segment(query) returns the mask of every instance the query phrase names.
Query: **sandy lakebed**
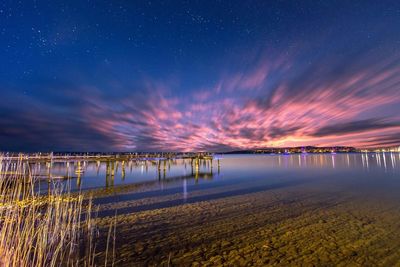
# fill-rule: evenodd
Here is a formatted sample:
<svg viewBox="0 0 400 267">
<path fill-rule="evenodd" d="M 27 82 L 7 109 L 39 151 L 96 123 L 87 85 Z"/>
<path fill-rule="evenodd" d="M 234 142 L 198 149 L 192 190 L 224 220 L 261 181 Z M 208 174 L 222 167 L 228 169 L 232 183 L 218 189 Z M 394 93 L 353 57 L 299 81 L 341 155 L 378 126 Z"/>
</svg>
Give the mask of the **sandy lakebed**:
<svg viewBox="0 0 400 267">
<path fill-rule="evenodd" d="M 373 198 L 365 193 L 345 192 L 339 187 L 323 191 L 306 183 L 280 183 L 267 187 L 260 187 L 240 193 L 234 188 L 224 188 L 223 192 L 218 188 L 195 192 L 184 202 L 180 193 L 163 196 L 135 197 L 131 200 L 129 192 L 121 190 L 122 194 L 112 194 L 110 203 L 101 205 L 99 211 L 100 216 L 104 211 L 123 213 L 116 216 L 105 213 L 97 219 L 104 233 L 111 221 L 117 220 L 115 259 L 116 266 L 264 266 L 269 265 L 286 266 L 290 265 L 321 266 L 334 266 L 396 265 L 400 259 L 400 207 L 394 202 L 384 197 L 378 191 L 379 199 Z M 197 201 L 191 202 L 192 197 Z"/>
</svg>

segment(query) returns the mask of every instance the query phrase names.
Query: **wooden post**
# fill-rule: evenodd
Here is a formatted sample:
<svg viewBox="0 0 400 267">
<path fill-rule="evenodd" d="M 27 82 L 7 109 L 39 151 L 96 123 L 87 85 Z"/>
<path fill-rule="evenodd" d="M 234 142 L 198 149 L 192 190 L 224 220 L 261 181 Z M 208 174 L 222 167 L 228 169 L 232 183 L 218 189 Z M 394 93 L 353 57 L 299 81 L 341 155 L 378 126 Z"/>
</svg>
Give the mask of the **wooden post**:
<svg viewBox="0 0 400 267">
<path fill-rule="evenodd" d="M 200 165 L 199 160 L 199 158 L 196 158 L 195 165 L 195 178 L 197 181 L 199 174 L 199 163 Z"/>
<path fill-rule="evenodd" d="M 121 177 L 123 181 L 125 178 L 125 161 L 122 161 L 121 166 Z"/>
</svg>

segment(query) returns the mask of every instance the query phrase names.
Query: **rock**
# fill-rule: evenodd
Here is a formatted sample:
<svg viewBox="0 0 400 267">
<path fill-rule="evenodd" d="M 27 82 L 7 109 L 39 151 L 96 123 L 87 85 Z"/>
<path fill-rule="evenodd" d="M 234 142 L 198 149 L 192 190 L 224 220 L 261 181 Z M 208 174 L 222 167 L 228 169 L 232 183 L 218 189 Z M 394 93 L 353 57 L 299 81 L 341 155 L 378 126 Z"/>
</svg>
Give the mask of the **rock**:
<svg viewBox="0 0 400 267">
<path fill-rule="evenodd" d="M 231 245 L 231 242 L 224 240 L 221 242 L 221 247 L 226 247 Z"/>
</svg>

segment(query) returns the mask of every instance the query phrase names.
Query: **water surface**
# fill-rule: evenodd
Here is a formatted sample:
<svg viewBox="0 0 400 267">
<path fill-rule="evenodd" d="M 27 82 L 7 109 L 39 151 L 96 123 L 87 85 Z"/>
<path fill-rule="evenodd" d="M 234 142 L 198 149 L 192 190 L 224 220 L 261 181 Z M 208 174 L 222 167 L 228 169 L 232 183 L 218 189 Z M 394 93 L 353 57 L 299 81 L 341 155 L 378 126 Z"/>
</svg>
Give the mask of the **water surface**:
<svg viewBox="0 0 400 267">
<path fill-rule="evenodd" d="M 187 161 L 179 160 L 167 162 L 161 168 L 149 162 L 119 162 L 113 176 L 107 175 L 105 163 L 88 162 L 83 163 L 85 171 L 79 179 L 72 178 L 73 189 L 93 193 L 95 204 L 99 206 L 100 225 L 104 225 L 105 233 L 117 211 L 117 265 L 126 266 L 206 266 L 223 265 L 227 266 L 310 265 L 368 266 L 373 265 L 391 266 L 400 263 L 400 166 L 400 153 L 350 153 L 346 154 L 241 155 L 216 155 L 212 162 L 201 161 L 198 167 Z M 52 172 L 66 173 L 66 163 L 53 164 Z M 73 173 L 76 165 L 70 165 L 69 173 Z"/>
<path fill-rule="evenodd" d="M 180 192 L 184 199 L 190 198 L 192 191 L 229 187 L 235 185 L 242 189 L 256 188 L 284 182 L 288 186 L 292 183 L 307 183 L 311 186 L 320 186 L 322 191 L 331 187 L 342 187 L 347 190 L 354 188 L 358 192 L 377 192 L 384 189 L 389 193 L 395 190 L 400 184 L 400 153 L 349 153 L 347 154 L 311 154 L 271 155 L 216 155 L 213 161 L 200 161 L 198 168 L 188 160 L 175 160 L 162 163 L 160 170 L 156 162 L 131 161 L 127 162 L 116 162 L 113 176 L 106 173 L 107 165 L 103 162 L 81 162 L 80 165 L 84 172 L 76 175 L 77 162 L 55 162 L 51 168 L 51 172 L 53 176 L 62 175 L 72 177 L 72 190 L 83 190 L 120 187 L 126 185 L 137 185 L 140 190 L 152 191 L 149 195 L 154 196 Z M 46 166 L 41 166 L 40 172 L 47 173 Z M 42 187 L 46 186 L 45 180 Z"/>
</svg>

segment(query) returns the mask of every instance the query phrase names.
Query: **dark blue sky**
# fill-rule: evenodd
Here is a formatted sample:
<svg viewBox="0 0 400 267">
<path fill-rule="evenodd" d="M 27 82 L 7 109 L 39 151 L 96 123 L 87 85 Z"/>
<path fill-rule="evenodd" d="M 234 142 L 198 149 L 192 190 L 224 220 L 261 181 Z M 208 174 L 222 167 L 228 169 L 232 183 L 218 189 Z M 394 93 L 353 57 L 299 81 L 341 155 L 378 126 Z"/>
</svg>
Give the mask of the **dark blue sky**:
<svg viewBox="0 0 400 267">
<path fill-rule="evenodd" d="M 26 151 L 49 150 L 135 151 L 144 150 L 222 150 L 271 146 L 314 145 L 353 145 L 363 147 L 381 145 L 398 145 L 400 139 L 400 1 L 3 1 L 0 5 L 0 89 L 2 97 L 0 104 L 0 150 Z"/>
</svg>

